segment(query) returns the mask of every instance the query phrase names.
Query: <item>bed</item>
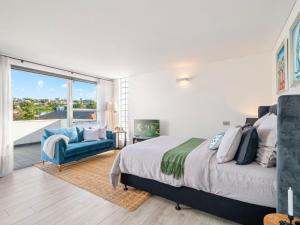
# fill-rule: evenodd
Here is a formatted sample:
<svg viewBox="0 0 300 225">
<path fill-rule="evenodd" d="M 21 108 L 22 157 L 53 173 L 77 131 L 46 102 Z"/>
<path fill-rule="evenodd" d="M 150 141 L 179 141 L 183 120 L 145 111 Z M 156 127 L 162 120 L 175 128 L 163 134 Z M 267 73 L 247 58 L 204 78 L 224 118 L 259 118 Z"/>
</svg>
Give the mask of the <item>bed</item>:
<svg viewBox="0 0 300 225">
<path fill-rule="evenodd" d="M 186 141 L 187 138 L 174 137 L 168 136 L 162 136 L 157 138 L 131 145 L 123 149 L 116 159 L 113 166 L 111 176 L 113 185 L 117 185 L 117 180 L 120 174 L 120 180 L 127 191 L 127 186 L 134 187 L 171 200 L 176 203 L 176 209 L 180 210 L 180 204 L 186 205 L 242 224 L 262 224 L 263 218 L 266 214 L 275 212 L 276 204 L 276 168 L 263 168 L 255 162 L 242 166 L 236 165 L 234 161 L 222 164 L 216 163 L 216 152 L 208 149 L 208 140 L 202 143 L 187 156 L 184 166 L 184 176 L 179 179 L 174 179 L 172 175 L 166 175 L 160 172 L 160 165 L 161 159 L 166 150 L 170 149 Z M 269 111 L 265 107 L 259 107 L 259 114 L 260 117 Z"/>
</svg>

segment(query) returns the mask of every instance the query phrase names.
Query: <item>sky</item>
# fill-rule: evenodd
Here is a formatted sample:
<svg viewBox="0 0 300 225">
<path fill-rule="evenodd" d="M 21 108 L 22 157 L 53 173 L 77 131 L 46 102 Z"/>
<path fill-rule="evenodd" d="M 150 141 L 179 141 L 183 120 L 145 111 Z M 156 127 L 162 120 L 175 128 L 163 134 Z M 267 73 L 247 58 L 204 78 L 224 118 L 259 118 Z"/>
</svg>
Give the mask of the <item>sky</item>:
<svg viewBox="0 0 300 225">
<path fill-rule="evenodd" d="M 27 98 L 25 97 L 36 99 L 51 99 L 60 98 L 67 99 L 67 87 L 66 89 L 67 80 L 65 79 L 44 75 L 12 69 L 11 75 L 12 77 L 12 85 L 13 97 L 18 98 Z M 73 81 L 73 100 L 86 99 L 96 100 L 96 84 L 87 83 L 78 81 Z"/>
</svg>

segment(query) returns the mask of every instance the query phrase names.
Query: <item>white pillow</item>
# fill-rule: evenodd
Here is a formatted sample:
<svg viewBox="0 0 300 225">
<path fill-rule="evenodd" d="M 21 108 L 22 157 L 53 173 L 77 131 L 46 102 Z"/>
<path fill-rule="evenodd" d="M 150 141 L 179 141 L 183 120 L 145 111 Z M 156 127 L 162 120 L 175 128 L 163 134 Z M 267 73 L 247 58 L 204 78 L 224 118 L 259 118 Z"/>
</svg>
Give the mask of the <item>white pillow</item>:
<svg viewBox="0 0 300 225">
<path fill-rule="evenodd" d="M 275 114 L 271 114 L 264 120 L 263 120 L 261 124 L 257 127 L 257 131 L 259 139 L 259 146 L 271 147 L 275 148 L 277 143 L 277 117 Z"/>
<path fill-rule="evenodd" d="M 84 140 L 85 141 L 93 141 L 101 139 L 106 139 L 106 127 L 102 127 L 104 128 L 84 128 L 83 134 Z"/>
<path fill-rule="evenodd" d="M 106 139 L 107 137 L 106 136 L 107 126 L 106 126 L 102 128 L 99 128 L 99 138 L 102 139 Z"/>
<path fill-rule="evenodd" d="M 218 150 L 217 153 L 217 162 L 220 163 L 224 163 L 233 160 L 236 153 L 241 140 L 242 134 L 242 128 L 240 127 L 232 127 L 234 128 L 229 128 L 226 132 L 222 140 Z"/>
<path fill-rule="evenodd" d="M 92 141 L 99 140 L 99 128 L 84 128 L 83 133 L 84 141 Z"/>
<path fill-rule="evenodd" d="M 268 113 L 266 114 L 257 120 L 253 125 L 253 127 L 258 128 L 264 120 L 266 120 L 270 115 L 270 113 Z"/>
</svg>

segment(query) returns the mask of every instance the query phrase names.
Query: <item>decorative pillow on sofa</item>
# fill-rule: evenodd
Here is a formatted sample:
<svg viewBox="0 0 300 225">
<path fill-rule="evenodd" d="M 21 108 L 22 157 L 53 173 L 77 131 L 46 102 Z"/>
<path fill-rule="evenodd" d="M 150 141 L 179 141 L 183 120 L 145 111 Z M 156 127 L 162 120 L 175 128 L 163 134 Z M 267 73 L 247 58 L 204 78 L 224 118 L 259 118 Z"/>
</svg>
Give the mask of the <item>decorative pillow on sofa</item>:
<svg viewBox="0 0 300 225">
<path fill-rule="evenodd" d="M 107 130 L 107 126 L 106 126 L 102 128 L 98 128 L 100 129 L 99 134 L 99 138 L 102 139 L 106 139 L 107 138 L 106 134 Z"/>
<path fill-rule="evenodd" d="M 236 163 L 239 165 L 245 165 L 250 163 L 254 161 L 256 156 L 258 145 L 258 135 L 255 127 L 249 126 L 247 126 L 243 128 L 243 130 L 241 140 L 236 154 L 235 157 Z"/>
<path fill-rule="evenodd" d="M 208 148 L 212 150 L 216 150 L 218 149 L 223 137 L 225 133 L 220 133 L 218 134 L 217 134 L 211 139 L 208 147 L 210 147 Z"/>
<path fill-rule="evenodd" d="M 64 135 L 68 137 L 69 139 L 69 143 L 77 143 L 78 141 L 78 134 L 76 128 L 60 128 L 58 129 L 45 129 L 45 133 L 47 138 L 53 135 Z"/>
<path fill-rule="evenodd" d="M 83 137 L 84 129 L 83 127 L 76 127 L 76 128 L 78 135 L 78 142 L 80 142 L 84 141 L 84 135 Z"/>
<path fill-rule="evenodd" d="M 84 141 L 93 141 L 101 139 L 106 139 L 106 127 L 102 128 L 84 128 L 83 133 Z"/>
<path fill-rule="evenodd" d="M 232 127 L 234 128 L 229 128 L 226 132 L 222 140 L 218 150 L 217 153 L 217 162 L 220 163 L 224 163 L 233 160 L 236 153 L 241 140 L 242 134 L 242 128 L 240 127 Z"/>
</svg>

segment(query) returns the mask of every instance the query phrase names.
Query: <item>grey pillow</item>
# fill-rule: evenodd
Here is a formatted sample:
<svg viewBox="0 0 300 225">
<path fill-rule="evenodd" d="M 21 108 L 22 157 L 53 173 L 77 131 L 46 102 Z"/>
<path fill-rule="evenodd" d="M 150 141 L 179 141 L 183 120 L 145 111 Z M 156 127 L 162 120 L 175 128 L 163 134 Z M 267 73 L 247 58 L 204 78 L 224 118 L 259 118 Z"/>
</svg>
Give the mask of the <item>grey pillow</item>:
<svg viewBox="0 0 300 225">
<path fill-rule="evenodd" d="M 257 149 L 257 153 L 256 162 L 258 163 L 262 166 L 267 168 L 276 166 L 276 154 L 277 156 L 276 148 L 272 147 L 259 146 L 258 151 Z"/>
<path fill-rule="evenodd" d="M 258 145 L 258 135 L 255 127 L 249 126 L 248 127 L 244 127 L 243 130 L 241 141 L 239 145 L 238 150 L 235 156 L 236 163 L 240 165 L 244 165 L 249 164 L 254 161 L 256 156 Z"/>
<path fill-rule="evenodd" d="M 226 133 L 220 133 L 218 134 L 217 134 L 211 139 L 208 147 L 210 147 L 208 148 L 212 150 L 216 150 L 218 149 L 223 137 L 224 137 L 224 134 Z"/>
<path fill-rule="evenodd" d="M 270 114 L 268 118 L 261 123 L 257 129 L 258 134 L 259 138 L 259 147 L 258 147 L 256 160 L 257 162 L 258 163 L 264 167 L 271 167 L 276 166 L 277 136 L 277 116 L 274 114 Z"/>
</svg>

